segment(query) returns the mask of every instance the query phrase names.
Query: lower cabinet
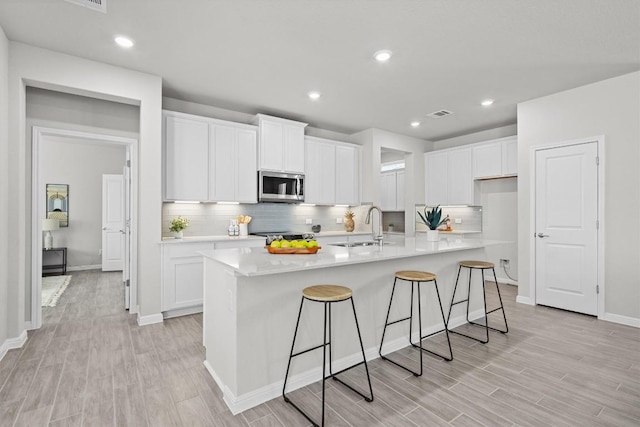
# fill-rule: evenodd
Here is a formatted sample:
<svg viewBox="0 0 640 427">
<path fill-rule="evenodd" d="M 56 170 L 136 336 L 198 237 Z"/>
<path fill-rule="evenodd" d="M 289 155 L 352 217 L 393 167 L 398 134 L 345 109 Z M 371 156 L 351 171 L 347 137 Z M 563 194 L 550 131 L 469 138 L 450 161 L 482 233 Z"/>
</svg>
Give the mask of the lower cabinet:
<svg viewBox="0 0 640 427">
<path fill-rule="evenodd" d="M 227 240 L 216 242 L 186 242 L 162 244 L 162 310 L 166 318 L 170 317 L 201 312 L 203 303 L 203 279 L 204 261 L 199 252 L 217 249 L 264 246 L 264 239 L 241 239 L 236 240 Z"/>
</svg>

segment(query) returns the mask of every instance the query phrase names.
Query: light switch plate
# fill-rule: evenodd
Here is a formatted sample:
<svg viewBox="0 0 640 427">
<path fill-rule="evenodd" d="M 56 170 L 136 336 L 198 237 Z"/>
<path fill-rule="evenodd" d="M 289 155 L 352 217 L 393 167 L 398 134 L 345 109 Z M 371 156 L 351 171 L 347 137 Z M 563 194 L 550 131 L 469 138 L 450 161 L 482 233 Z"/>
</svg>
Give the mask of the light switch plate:
<svg viewBox="0 0 640 427">
<path fill-rule="evenodd" d="M 311 218 L 307 218 L 306 220 L 305 218 L 305 224 L 307 225 L 311 225 L 313 222 Z"/>
<path fill-rule="evenodd" d="M 460 218 L 455 218 L 454 223 L 456 224 L 460 224 L 462 223 L 462 219 Z"/>
<path fill-rule="evenodd" d="M 338 217 L 337 219 L 336 217 L 336 222 L 337 224 L 341 224 L 343 223 L 343 219 L 342 217 Z"/>
</svg>

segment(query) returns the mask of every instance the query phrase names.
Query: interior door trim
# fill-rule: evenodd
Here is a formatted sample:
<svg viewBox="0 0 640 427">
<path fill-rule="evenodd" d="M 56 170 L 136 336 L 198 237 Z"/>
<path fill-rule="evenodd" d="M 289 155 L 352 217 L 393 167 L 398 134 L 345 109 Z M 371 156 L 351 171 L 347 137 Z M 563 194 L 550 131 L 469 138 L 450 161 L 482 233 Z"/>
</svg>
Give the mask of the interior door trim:
<svg viewBox="0 0 640 427">
<path fill-rule="evenodd" d="M 605 135 L 598 135 L 592 137 L 534 146 L 530 148 L 529 156 L 530 170 L 530 204 L 529 223 L 530 227 L 528 235 L 530 256 L 529 261 L 529 294 L 528 301 L 518 298 L 523 302 L 536 306 L 536 253 L 535 249 L 536 241 L 536 170 L 536 155 L 538 151 L 596 142 L 597 146 L 597 155 L 599 160 L 597 174 L 598 174 L 597 203 L 599 226 L 597 230 L 597 283 L 599 287 L 599 292 L 597 296 L 597 319 L 605 319 L 605 237 L 605 171 Z"/>
</svg>

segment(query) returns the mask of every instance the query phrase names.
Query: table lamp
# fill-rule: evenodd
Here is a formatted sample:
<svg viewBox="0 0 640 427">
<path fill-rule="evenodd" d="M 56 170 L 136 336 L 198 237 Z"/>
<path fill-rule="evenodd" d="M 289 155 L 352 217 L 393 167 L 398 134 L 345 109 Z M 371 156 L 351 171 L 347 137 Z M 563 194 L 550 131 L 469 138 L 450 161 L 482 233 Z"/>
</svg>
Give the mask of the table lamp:
<svg viewBox="0 0 640 427">
<path fill-rule="evenodd" d="M 53 248 L 53 237 L 51 233 L 52 230 L 59 230 L 59 219 L 42 219 L 42 231 L 46 231 L 44 242 L 44 249 L 49 250 Z"/>
</svg>

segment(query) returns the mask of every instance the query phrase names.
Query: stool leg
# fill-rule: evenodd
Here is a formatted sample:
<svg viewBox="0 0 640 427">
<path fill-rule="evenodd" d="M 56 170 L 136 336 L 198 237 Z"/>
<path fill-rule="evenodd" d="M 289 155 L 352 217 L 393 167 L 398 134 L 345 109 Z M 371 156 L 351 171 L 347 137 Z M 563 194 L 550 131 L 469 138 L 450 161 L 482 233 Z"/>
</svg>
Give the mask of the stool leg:
<svg viewBox="0 0 640 427">
<path fill-rule="evenodd" d="M 368 384 L 369 384 L 370 398 L 363 396 L 367 402 L 372 402 L 374 398 L 373 393 L 369 372 L 364 349 L 360 331 L 357 317 L 355 309 L 355 305 L 352 296 L 351 299 L 351 303 L 353 312 L 360 345 L 364 364 L 367 376 Z"/>
<path fill-rule="evenodd" d="M 287 397 L 285 396 L 285 392 L 291 363 L 293 356 L 296 338 L 302 311 L 304 301 L 304 297 L 302 297 L 299 309 L 296 325 L 294 332 L 294 335 L 289 358 L 283 387 L 282 395 L 285 401 L 291 403 Z"/>
<path fill-rule="evenodd" d="M 482 288 L 483 292 L 483 300 L 485 316 L 485 325 L 486 341 L 488 344 L 489 340 L 489 336 L 488 317 L 487 306 L 486 295 L 485 278 L 484 273 L 484 269 L 481 269 Z"/>
<path fill-rule="evenodd" d="M 459 303 L 465 301 L 454 302 L 455 300 L 455 296 L 458 284 L 459 277 L 461 272 L 461 266 L 459 266 L 459 267 L 453 292 L 450 305 L 446 323 L 448 330 L 448 326 L 453 308 L 453 306 Z"/>
<path fill-rule="evenodd" d="M 414 347 L 418 347 L 421 351 L 420 350 L 421 373 L 422 371 L 422 353 L 423 351 L 439 357 L 447 361 L 453 360 L 451 345 L 447 328 L 447 322 L 445 319 L 444 313 L 437 285 L 437 281 L 434 279 L 434 283 L 444 326 L 444 329 L 423 336 L 420 329 L 420 345 L 418 346 L 414 345 Z M 427 349 L 422 346 L 422 341 L 427 338 L 440 333 L 444 331 L 445 332 L 447 339 L 449 347 L 449 355 L 445 356 L 443 355 Z M 421 317 L 420 288 L 421 281 L 418 285 L 418 296 L 419 300 L 418 302 L 419 318 Z"/>
<path fill-rule="evenodd" d="M 411 294 L 410 316 L 405 318 L 399 319 L 389 323 L 389 315 L 397 281 L 397 276 L 394 280 L 394 283 L 391 296 L 387 314 L 383 331 L 382 340 L 380 345 L 379 354 L 382 360 L 385 360 L 392 363 L 397 366 L 411 373 L 416 376 L 422 376 L 422 362 L 421 365 L 421 369 L 419 373 L 412 370 L 388 358 L 381 353 L 382 347 L 387 326 L 404 321 L 409 320 L 410 324 L 409 331 L 409 340 L 411 345 L 415 345 L 411 341 L 412 328 L 413 310 L 413 298 L 414 293 L 413 288 L 413 283 L 412 281 Z"/>
<path fill-rule="evenodd" d="M 384 341 L 387 325 L 388 327 L 391 307 L 395 291 L 397 278 L 395 278 L 394 281 L 391 295 L 387 313 L 381 341 L 379 349 L 379 357 L 384 358 L 381 352 Z"/>
<path fill-rule="evenodd" d="M 489 340 L 488 332 L 488 328 L 481 324 L 476 323 L 470 320 L 469 319 L 470 293 L 471 282 L 472 276 L 472 272 L 473 268 L 469 268 L 468 295 L 466 300 L 456 301 L 458 302 L 453 302 L 455 295 L 455 290 L 457 287 L 458 280 L 462 266 L 459 266 L 458 277 L 456 280 L 456 284 L 454 288 L 454 294 L 452 298 L 452 305 L 449 312 L 450 317 L 453 305 L 464 302 L 467 302 L 466 319 L 469 324 L 478 326 L 485 327 L 486 332 L 486 340 L 482 340 L 473 336 L 469 335 L 450 329 L 448 325 L 450 318 L 447 319 L 447 328 L 449 332 L 469 338 L 477 341 L 485 345 Z M 484 291 L 484 274 L 482 273 L 483 296 L 485 311 L 485 318 L 487 321 L 486 299 Z"/>
<path fill-rule="evenodd" d="M 503 333 L 508 333 L 508 327 L 505 310 L 504 311 L 504 306 L 502 300 L 500 291 L 495 271 L 495 268 L 492 268 L 494 276 L 494 278 L 497 290 L 500 303 L 500 309 L 502 310 L 504 322 L 505 324 L 505 330 L 498 330 Z"/>
<path fill-rule="evenodd" d="M 469 274 L 468 287 L 467 302 L 466 317 L 466 321 L 469 322 L 470 322 L 469 316 L 470 296 L 470 290 L 472 278 L 472 273 L 473 269 L 471 268 L 469 268 Z"/>
<path fill-rule="evenodd" d="M 324 302 L 324 330 L 323 339 L 324 343 L 323 350 L 322 375 L 322 407 L 321 426 L 324 426 L 325 414 L 325 396 L 326 374 L 326 364 L 327 336 L 327 322 L 328 318 L 327 313 L 328 309 L 330 312 L 330 303 Z M 330 334 L 330 317 L 329 315 L 329 336 Z"/>
<path fill-rule="evenodd" d="M 422 331 L 421 308 L 421 301 L 420 286 L 421 282 L 413 282 L 412 280 L 411 287 L 412 285 L 411 300 L 411 307 L 410 326 L 409 339 L 412 346 L 422 350 Z M 413 322 L 413 303 L 414 299 L 413 297 L 413 293 L 414 286 L 417 286 L 418 307 L 419 339 L 418 344 L 414 344 L 412 341 L 412 336 L 411 325 Z M 418 376 L 422 376 L 423 372 L 423 355 L 421 350 L 420 353 L 420 372 Z"/>
</svg>

